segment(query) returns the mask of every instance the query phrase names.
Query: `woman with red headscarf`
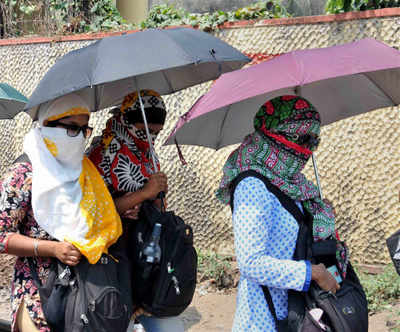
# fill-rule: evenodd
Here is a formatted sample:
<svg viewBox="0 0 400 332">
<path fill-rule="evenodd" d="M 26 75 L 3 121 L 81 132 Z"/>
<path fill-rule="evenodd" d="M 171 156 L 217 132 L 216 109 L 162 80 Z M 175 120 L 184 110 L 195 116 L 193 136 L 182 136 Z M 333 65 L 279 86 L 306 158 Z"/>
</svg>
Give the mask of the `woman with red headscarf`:
<svg viewBox="0 0 400 332">
<path fill-rule="evenodd" d="M 125 96 L 121 108 L 114 110 L 113 115 L 108 121 L 102 135 L 93 142 L 89 152 L 89 157 L 96 166 L 103 177 L 113 197 L 118 211 L 124 219 L 137 219 L 141 203 L 147 200 L 153 200 L 156 205 L 160 206 L 160 200 L 156 198 L 160 192 L 168 193 L 167 176 L 160 171 L 160 166 L 157 160 L 157 169 L 154 168 L 149 144 L 147 138 L 137 91 Z M 157 92 L 150 90 L 141 90 L 141 97 L 145 112 L 151 138 L 153 145 L 158 134 L 162 130 L 166 116 L 165 105 L 161 97 Z M 183 322 L 177 317 L 157 318 L 146 315 L 140 308 L 135 315 L 148 332 L 183 331 Z M 126 228 L 130 226 L 124 223 L 124 234 L 128 234 Z"/>
<path fill-rule="evenodd" d="M 301 172 L 319 142 L 320 126 L 319 114 L 306 99 L 296 96 L 281 96 L 268 101 L 261 106 L 254 120 L 254 132 L 246 137 L 242 143 L 229 157 L 223 169 L 224 174 L 216 197 L 224 203 L 232 202 L 233 210 L 232 218 L 234 230 L 236 255 L 241 275 L 238 292 L 237 305 L 233 328 L 233 332 L 276 332 L 277 328 L 272 314 L 269 309 L 261 286 L 266 286 L 271 296 L 278 320 L 284 320 L 288 314 L 288 290 L 307 291 L 312 280 L 316 281 L 322 289 L 335 293 L 339 286 L 333 277 L 322 264 L 313 265 L 308 261 L 297 261 L 293 259 L 299 227 L 297 221 L 281 204 L 277 197 L 269 191 L 262 180 L 255 176 L 244 177 L 232 188 L 235 179 L 243 172 L 251 170 L 264 178 L 295 202 L 301 210 L 311 215 L 313 219 L 313 232 L 314 240 L 325 239 L 334 234 L 335 229 L 333 212 L 331 206 L 320 199 L 317 188 Z"/>
</svg>

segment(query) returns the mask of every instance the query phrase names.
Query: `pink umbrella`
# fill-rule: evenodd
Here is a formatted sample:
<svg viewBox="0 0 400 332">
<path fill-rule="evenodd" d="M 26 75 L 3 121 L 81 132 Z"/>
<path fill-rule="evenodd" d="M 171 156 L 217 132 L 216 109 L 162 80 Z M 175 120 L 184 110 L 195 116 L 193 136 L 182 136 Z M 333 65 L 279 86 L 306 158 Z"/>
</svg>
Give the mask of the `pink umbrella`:
<svg viewBox="0 0 400 332">
<path fill-rule="evenodd" d="M 222 75 L 204 96 L 198 99 L 191 109 L 181 117 L 165 144 L 172 144 L 176 138 L 180 144 L 200 145 L 217 149 L 232 144 L 241 142 L 246 135 L 253 131 L 253 118 L 260 106 L 266 101 L 279 95 L 292 94 L 300 95 L 310 101 L 320 113 L 324 125 L 371 110 L 400 104 L 400 51 L 369 38 L 355 42 L 326 48 L 294 51 L 256 65 Z"/>
</svg>

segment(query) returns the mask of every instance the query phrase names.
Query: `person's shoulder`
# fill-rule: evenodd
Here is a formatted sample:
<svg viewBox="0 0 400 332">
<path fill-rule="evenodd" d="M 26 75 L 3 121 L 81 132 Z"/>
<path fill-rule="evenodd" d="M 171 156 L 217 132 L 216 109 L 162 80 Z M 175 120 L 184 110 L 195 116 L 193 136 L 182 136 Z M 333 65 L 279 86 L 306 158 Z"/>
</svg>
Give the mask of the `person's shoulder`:
<svg viewBox="0 0 400 332">
<path fill-rule="evenodd" d="M 260 178 L 253 176 L 250 175 L 242 179 L 237 185 L 235 191 L 245 191 L 250 193 L 262 195 L 262 197 L 272 199 L 276 197 L 269 191 L 265 185 L 265 184 Z"/>
</svg>

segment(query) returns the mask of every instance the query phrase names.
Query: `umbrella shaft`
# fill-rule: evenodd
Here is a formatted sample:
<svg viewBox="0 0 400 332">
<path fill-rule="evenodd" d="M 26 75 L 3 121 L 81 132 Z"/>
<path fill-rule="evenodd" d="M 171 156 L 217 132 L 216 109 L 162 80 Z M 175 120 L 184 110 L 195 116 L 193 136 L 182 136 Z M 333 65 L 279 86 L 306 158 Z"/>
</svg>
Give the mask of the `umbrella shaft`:
<svg viewBox="0 0 400 332">
<path fill-rule="evenodd" d="M 149 143 L 150 151 L 151 156 L 155 174 L 158 170 L 157 163 L 155 156 L 154 148 L 152 142 L 150 135 L 149 129 L 145 112 L 143 103 L 141 97 L 140 90 L 137 85 L 136 79 L 135 77 L 135 81 L 137 88 L 138 96 L 141 110 L 146 133 L 148 142 Z M 165 194 L 161 191 L 157 197 L 160 198 L 161 202 L 161 211 L 165 213 L 165 207 L 164 198 Z"/>
<path fill-rule="evenodd" d="M 157 162 L 155 156 L 154 149 L 150 134 L 146 116 L 143 104 L 141 97 L 140 91 L 138 88 L 138 96 L 141 110 L 144 124 L 148 142 L 149 144 L 151 157 L 152 159 L 154 170 L 154 172 L 157 172 L 158 168 L 157 167 Z"/>
<path fill-rule="evenodd" d="M 318 170 L 315 156 L 312 153 L 312 158 L 314 170 L 316 180 L 320 197 L 322 200 L 323 198 L 320 182 Z"/>
</svg>

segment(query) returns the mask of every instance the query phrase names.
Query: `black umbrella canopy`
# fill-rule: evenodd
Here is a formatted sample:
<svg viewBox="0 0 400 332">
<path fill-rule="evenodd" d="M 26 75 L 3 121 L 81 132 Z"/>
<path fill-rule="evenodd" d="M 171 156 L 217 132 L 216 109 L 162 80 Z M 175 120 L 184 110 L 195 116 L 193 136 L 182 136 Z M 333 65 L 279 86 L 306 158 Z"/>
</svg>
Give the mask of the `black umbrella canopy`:
<svg viewBox="0 0 400 332">
<path fill-rule="evenodd" d="M 125 95 L 137 89 L 153 89 L 163 95 L 175 92 L 200 83 L 215 79 L 223 73 L 238 69 L 251 60 L 240 52 L 225 42 L 207 33 L 189 28 L 162 29 L 152 29 L 120 36 L 107 37 L 88 46 L 68 53 L 57 61 L 45 75 L 33 93 L 25 109 L 34 109 L 30 112 L 35 120 L 38 108 L 43 103 L 73 92 L 77 92 L 89 102 L 92 111 L 120 104 Z"/>
</svg>

